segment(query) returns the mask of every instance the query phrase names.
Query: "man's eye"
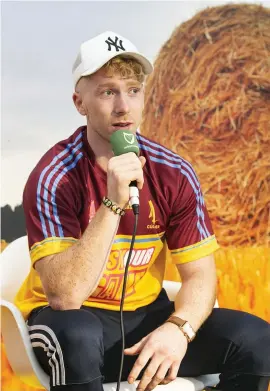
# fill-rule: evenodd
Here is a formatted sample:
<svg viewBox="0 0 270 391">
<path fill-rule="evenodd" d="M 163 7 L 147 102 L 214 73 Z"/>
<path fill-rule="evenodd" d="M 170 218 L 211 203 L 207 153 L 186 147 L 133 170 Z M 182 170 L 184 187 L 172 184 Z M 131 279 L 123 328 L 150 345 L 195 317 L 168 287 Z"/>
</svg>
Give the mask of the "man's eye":
<svg viewBox="0 0 270 391">
<path fill-rule="evenodd" d="M 108 96 L 110 96 L 114 93 L 110 90 L 107 90 L 103 92 L 103 95 Z"/>
<path fill-rule="evenodd" d="M 129 91 L 133 94 L 137 94 L 140 90 L 140 88 L 133 88 Z"/>
</svg>

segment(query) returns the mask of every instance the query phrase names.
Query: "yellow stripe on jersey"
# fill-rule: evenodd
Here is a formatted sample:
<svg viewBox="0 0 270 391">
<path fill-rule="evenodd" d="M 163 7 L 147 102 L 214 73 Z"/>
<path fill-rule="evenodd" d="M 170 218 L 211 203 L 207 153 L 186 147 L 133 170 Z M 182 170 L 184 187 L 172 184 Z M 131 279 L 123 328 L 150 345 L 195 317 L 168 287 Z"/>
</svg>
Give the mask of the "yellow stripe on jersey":
<svg viewBox="0 0 270 391">
<path fill-rule="evenodd" d="M 72 237 L 49 237 L 41 241 L 36 243 L 32 246 L 30 250 L 30 254 L 31 260 L 33 264 L 38 260 L 46 256 L 51 255 L 62 252 L 69 247 L 73 245 L 77 242 L 77 239 L 76 239 Z"/>
<path fill-rule="evenodd" d="M 136 235 L 136 241 L 139 240 L 144 240 L 144 241 L 153 239 L 154 240 L 160 240 L 160 238 L 166 233 L 164 232 L 166 231 L 155 234 L 150 234 Z M 118 234 L 115 239 L 130 239 L 131 241 L 132 235 L 126 235 Z"/>
<path fill-rule="evenodd" d="M 201 241 L 189 246 L 187 246 L 183 248 L 171 250 L 172 262 L 175 264 L 179 264 L 193 261 L 199 259 L 212 253 L 218 249 L 219 247 L 215 235 L 213 235 Z"/>
<path fill-rule="evenodd" d="M 160 241 L 162 244 L 161 237 L 165 234 L 163 233 L 159 234 L 153 235 L 136 235 L 135 244 L 134 242 L 134 247 L 141 247 L 146 248 L 150 246 L 148 245 L 157 245 Z M 125 244 L 128 246 L 130 246 L 132 238 L 132 236 L 130 235 L 116 235 L 115 240 L 114 238 L 113 246 L 121 247 Z"/>
<path fill-rule="evenodd" d="M 76 243 L 77 239 L 70 237 L 49 237 L 41 241 L 36 243 L 31 247 L 30 252 L 30 256 L 33 264 L 38 260 L 46 256 L 52 255 L 63 251 L 69 247 Z M 154 235 L 137 235 L 136 238 L 134 247 L 147 248 L 151 245 L 156 246 L 157 242 L 161 242 L 161 237 L 164 233 Z M 132 237 L 131 235 L 117 235 L 113 243 L 113 247 L 122 248 L 130 245 Z"/>
</svg>

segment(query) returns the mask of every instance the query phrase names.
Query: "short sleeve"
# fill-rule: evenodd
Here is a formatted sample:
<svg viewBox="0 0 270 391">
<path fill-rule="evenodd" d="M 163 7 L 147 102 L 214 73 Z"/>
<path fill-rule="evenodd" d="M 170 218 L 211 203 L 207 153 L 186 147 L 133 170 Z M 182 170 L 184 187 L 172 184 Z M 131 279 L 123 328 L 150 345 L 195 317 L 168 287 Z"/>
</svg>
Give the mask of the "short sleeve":
<svg viewBox="0 0 270 391">
<path fill-rule="evenodd" d="M 171 253 L 173 263 L 178 264 L 184 263 L 196 260 L 212 253 L 219 248 L 216 238 L 213 231 L 198 179 L 191 165 L 189 164 L 182 168 L 176 191 L 176 197 L 172 209 L 169 225 L 166 231 L 166 238 L 169 249 Z"/>
<path fill-rule="evenodd" d="M 55 178 L 43 175 L 34 171 L 30 176 L 25 187 L 23 197 L 23 205 L 25 216 L 27 233 L 29 245 L 31 260 L 33 264 L 38 260 L 43 257 L 61 252 L 75 243 L 80 238 L 81 234 L 80 224 L 76 212 L 76 195 L 67 175 L 60 181 Z"/>
</svg>

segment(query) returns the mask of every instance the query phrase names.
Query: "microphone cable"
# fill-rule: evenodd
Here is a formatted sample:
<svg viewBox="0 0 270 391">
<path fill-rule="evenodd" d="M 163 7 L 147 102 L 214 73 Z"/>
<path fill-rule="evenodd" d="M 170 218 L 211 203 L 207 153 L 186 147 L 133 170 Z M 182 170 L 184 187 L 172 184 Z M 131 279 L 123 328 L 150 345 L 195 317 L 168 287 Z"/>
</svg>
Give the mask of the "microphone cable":
<svg viewBox="0 0 270 391">
<path fill-rule="evenodd" d="M 117 385 L 116 391 L 120 391 L 120 386 L 122 375 L 123 366 L 124 360 L 125 338 L 124 324 L 123 315 L 123 308 L 125 296 L 126 286 L 127 283 L 128 269 L 134 245 L 137 230 L 139 213 L 139 209 L 137 205 L 136 206 L 136 210 L 133 209 L 135 215 L 135 219 L 132 237 L 130 246 L 129 253 L 125 267 L 123 286 L 121 297 L 120 306 L 120 324 L 122 343 L 122 347 L 121 358 L 120 367 Z"/>
</svg>

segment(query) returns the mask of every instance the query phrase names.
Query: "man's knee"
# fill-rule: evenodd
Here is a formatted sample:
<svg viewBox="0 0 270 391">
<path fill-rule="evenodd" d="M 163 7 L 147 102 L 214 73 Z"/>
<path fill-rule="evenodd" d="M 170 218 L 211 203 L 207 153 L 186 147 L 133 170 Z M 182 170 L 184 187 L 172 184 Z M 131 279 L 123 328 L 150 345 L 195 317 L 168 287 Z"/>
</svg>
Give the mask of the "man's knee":
<svg viewBox="0 0 270 391">
<path fill-rule="evenodd" d="M 67 380 L 68 384 L 89 382 L 101 376 L 101 370 L 103 363 L 103 329 L 100 320 L 92 313 L 86 310 L 80 310 L 80 315 L 75 317 L 68 322 L 59 334 L 58 339 L 62 347 L 64 357 L 68 375 Z"/>
<path fill-rule="evenodd" d="M 252 321 L 250 321 L 247 325 L 248 330 L 245 343 L 246 347 L 244 348 L 249 351 L 251 356 L 251 367 L 254 374 L 270 376 L 270 325 L 263 320 L 257 317 L 253 317 Z"/>
<path fill-rule="evenodd" d="M 48 341 L 43 352 L 40 350 L 36 352 L 41 362 L 46 361 L 45 356 L 46 350 L 50 349 L 50 354 L 53 354 L 49 363 L 52 369 L 52 376 L 57 372 L 54 368 L 58 368 L 60 363 L 61 374 L 64 374 L 59 381 L 52 382 L 53 385 L 84 383 L 89 382 L 101 376 L 101 368 L 103 364 L 103 330 L 101 322 L 94 314 L 87 310 L 81 309 L 79 310 L 55 311 L 49 308 L 37 315 L 29 329 L 32 344 L 36 342 L 39 334 L 42 333 L 41 339 Z M 47 355 L 49 360 L 50 355 Z"/>
<path fill-rule="evenodd" d="M 96 354 L 103 355 L 103 330 L 102 325 L 100 321 L 95 315 L 90 312 L 86 310 L 79 310 L 78 314 L 74 314 L 74 318 L 69 317 L 69 322 L 65 323 L 58 335 L 58 339 L 61 344 L 64 348 L 66 354 L 78 354 L 83 352 L 89 357 L 90 357 Z"/>
<path fill-rule="evenodd" d="M 238 348 L 245 365 L 244 366 L 244 371 L 249 374 L 270 376 L 270 325 L 262 319 L 256 316 L 242 312 L 238 312 L 238 316 L 236 318 L 234 343 Z"/>
<path fill-rule="evenodd" d="M 205 324 L 211 332 L 212 337 L 229 341 L 229 347 L 226 356 L 225 366 L 229 370 L 238 371 L 244 373 L 263 375 L 270 375 L 270 325 L 265 321 L 258 317 L 245 312 L 233 310 L 217 308 L 213 312 Z"/>
</svg>

